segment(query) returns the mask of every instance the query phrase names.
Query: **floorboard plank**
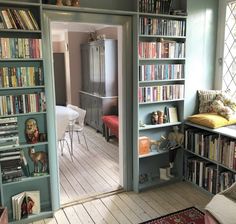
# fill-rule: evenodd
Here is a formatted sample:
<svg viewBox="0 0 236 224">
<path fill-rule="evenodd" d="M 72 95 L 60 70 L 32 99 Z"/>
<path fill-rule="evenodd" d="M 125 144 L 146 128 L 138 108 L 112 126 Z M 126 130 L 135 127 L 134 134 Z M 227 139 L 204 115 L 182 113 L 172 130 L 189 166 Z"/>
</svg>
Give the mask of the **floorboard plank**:
<svg viewBox="0 0 236 224">
<path fill-rule="evenodd" d="M 90 224 L 95 223 L 92 219 L 91 217 L 86 210 L 82 204 L 80 204 L 73 206 L 73 207 L 79 218 L 81 222 L 81 223 L 86 224 Z"/>
</svg>

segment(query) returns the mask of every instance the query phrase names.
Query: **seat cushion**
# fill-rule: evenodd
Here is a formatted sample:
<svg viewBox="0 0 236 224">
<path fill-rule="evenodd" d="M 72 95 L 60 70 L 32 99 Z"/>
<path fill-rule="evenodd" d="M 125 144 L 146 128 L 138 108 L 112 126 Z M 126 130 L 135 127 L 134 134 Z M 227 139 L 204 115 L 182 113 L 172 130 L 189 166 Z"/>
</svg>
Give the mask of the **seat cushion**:
<svg viewBox="0 0 236 224">
<path fill-rule="evenodd" d="M 117 138 L 119 135 L 119 125 L 118 116 L 114 115 L 105 115 L 107 116 L 103 116 L 102 119 L 103 122 L 106 127 L 109 128 L 113 135 L 114 134 Z"/>
<path fill-rule="evenodd" d="M 228 198 L 223 195 L 217 194 L 212 199 L 207 205 L 205 208 L 219 223 L 224 224 L 235 224 L 236 222 L 236 201 Z"/>
</svg>

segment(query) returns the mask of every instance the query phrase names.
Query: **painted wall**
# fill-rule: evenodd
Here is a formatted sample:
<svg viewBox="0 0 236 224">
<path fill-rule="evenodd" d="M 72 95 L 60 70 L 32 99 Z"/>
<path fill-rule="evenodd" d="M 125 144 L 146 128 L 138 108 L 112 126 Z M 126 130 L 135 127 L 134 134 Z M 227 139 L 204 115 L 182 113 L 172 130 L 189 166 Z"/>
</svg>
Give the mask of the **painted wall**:
<svg viewBox="0 0 236 224">
<path fill-rule="evenodd" d="M 70 62 L 70 87 L 71 101 L 67 103 L 79 106 L 79 92 L 81 89 L 81 61 L 80 44 L 85 43 L 87 42 L 88 38 L 88 33 L 78 32 L 68 32 L 68 46 Z"/>
<path fill-rule="evenodd" d="M 186 55 L 186 71 L 185 94 L 185 111 L 184 115 L 186 119 L 186 117 L 193 114 L 197 112 L 198 101 L 196 93 L 198 89 L 212 89 L 214 82 L 215 59 L 216 39 L 217 30 L 218 10 L 218 1 L 214 0 L 188 0 L 187 3 L 188 12 L 187 25 Z M 197 105 L 194 107 L 191 105 Z"/>
</svg>

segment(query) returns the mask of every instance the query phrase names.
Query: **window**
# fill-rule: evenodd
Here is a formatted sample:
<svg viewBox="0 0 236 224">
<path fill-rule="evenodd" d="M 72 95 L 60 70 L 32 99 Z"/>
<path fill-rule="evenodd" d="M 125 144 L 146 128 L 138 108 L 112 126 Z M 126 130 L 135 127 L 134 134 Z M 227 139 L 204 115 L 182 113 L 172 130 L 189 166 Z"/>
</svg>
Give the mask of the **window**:
<svg viewBox="0 0 236 224">
<path fill-rule="evenodd" d="M 236 97 L 236 1 L 222 0 L 219 4 L 219 15 L 218 36 L 218 40 L 217 47 L 218 45 L 217 55 L 216 78 L 216 88 L 224 90 L 229 92 L 234 97 Z"/>
</svg>

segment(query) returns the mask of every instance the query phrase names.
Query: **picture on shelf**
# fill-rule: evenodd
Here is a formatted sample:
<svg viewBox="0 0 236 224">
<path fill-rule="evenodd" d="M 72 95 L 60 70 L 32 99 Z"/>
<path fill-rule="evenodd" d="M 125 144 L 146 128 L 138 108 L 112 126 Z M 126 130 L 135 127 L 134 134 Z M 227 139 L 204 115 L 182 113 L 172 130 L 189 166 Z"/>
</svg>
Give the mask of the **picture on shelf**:
<svg viewBox="0 0 236 224">
<path fill-rule="evenodd" d="M 39 214 L 41 209 L 40 208 L 40 192 L 38 191 L 25 191 L 27 192 L 22 192 L 18 194 L 13 196 L 12 199 L 13 218 L 15 220 L 21 220 L 22 218 L 26 218 L 30 215 L 35 214 Z"/>
<path fill-rule="evenodd" d="M 39 140 L 39 132 L 38 125 L 36 119 L 32 118 L 28 119 L 27 119 L 25 123 L 25 130 L 26 142 L 30 144 L 34 144 L 38 142 Z"/>
<path fill-rule="evenodd" d="M 168 107 L 168 111 L 169 121 L 170 123 L 174 122 L 178 122 L 178 118 L 177 107 Z"/>
</svg>

